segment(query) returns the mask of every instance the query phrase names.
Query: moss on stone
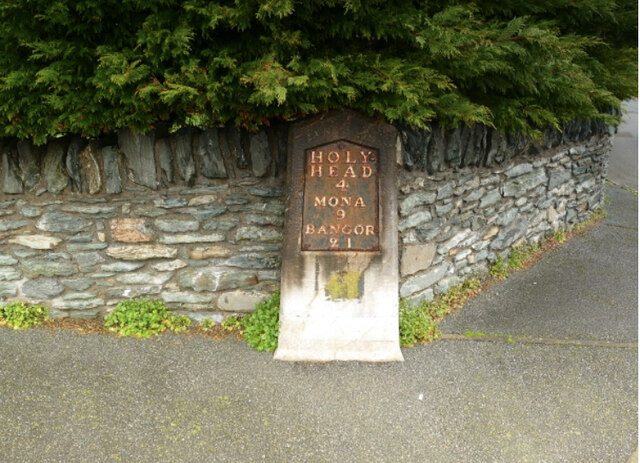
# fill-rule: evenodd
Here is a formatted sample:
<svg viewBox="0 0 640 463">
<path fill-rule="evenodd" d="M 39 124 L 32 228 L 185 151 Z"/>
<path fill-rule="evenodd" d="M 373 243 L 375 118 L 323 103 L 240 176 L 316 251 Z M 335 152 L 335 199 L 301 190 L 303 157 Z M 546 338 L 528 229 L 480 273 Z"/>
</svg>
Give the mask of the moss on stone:
<svg viewBox="0 0 640 463">
<path fill-rule="evenodd" d="M 357 299 L 360 295 L 360 287 L 359 283 L 361 278 L 361 273 L 356 271 L 343 271 L 332 274 L 325 287 L 326 295 L 331 299 Z"/>
</svg>

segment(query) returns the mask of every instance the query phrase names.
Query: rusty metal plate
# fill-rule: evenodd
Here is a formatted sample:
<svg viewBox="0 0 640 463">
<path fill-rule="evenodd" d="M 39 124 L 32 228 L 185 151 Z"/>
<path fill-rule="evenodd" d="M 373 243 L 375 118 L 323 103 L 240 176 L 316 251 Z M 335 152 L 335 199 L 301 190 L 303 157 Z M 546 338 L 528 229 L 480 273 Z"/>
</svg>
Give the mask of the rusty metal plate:
<svg viewBox="0 0 640 463">
<path fill-rule="evenodd" d="M 379 251 L 379 153 L 377 149 L 360 145 L 349 141 L 341 140 L 305 150 L 305 163 L 301 246 L 303 251 Z"/>
</svg>

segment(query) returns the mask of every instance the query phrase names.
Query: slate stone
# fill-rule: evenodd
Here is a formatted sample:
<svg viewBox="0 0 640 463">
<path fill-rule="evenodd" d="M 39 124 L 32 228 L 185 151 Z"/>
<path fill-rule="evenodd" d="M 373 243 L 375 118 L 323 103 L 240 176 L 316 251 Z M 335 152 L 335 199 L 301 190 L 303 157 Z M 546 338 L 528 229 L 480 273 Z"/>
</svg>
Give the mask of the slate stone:
<svg viewBox="0 0 640 463">
<path fill-rule="evenodd" d="M 196 294 L 187 292 L 162 292 L 160 296 L 164 302 L 169 303 L 199 304 L 203 304 L 212 302 L 213 296 L 211 295 Z"/>
<path fill-rule="evenodd" d="M 500 250 L 505 249 L 523 236 L 528 228 L 528 223 L 526 218 L 523 217 L 518 219 L 511 225 L 501 229 L 490 245 L 490 249 L 495 250 Z"/>
<path fill-rule="evenodd" d="M 107 255 L 114 258 L 124 260 L 145 260 L 159 258 L 174 258 L 177 253 L 177 249 L 166 246 L 158 245 L 125 245 L 123 246 L 110 246 L 107 250 Z"/>
<path fill-rule="evenodd" d="M 462 156 L 462 164 L 468 167 L 481 165 L 485 160 L 485 154 L 487 150 L 487 127 L 482 124 L 475 124 L 470 128 L 466 127 L 468 134 L 468 138 L 466 142 Z"/>
<path fill-rule="evenodd" d="M 269 295 L 262 292 L 241 290 L 231 291 L 232 292 L 225 293 L 218 298 L 217 305 L 220 310 L 237 313 L 251 313 L 256 309 L 256 305 L 268 299 Z"/>
<path fill-rule="evenodd" d="M 206 267 L 197 269 L 184 269 L 178 276 L 178 282 L 181 288 L 194 290 L 198 292 L 205 291 L 219 291 L 251 286 L 257 284 L 257 277 L 255 272 L 243 270 L 239 271 L 224 271 L 216 267 Z"/>
<path fill-rule="evenodd" d="M 171 140 L 171 145 L 174 155 L 178 174 L 187 185 L 192 185 L 195 183 L 196 173 L 195 166 L 192 154 L 192 145 L 194 130 L 186 128 L 188 129 L 181 129 Z"/>
<path fill-rule="evenodd" d="M 198 231 L 200 223 L 197 221 L 193 221 L 178 219 L 158 219 L 153 222 L 157 228 L 164 232 L 173 233 L 178 233 L 188 231 Z"/>
<path fill-rule="evenodd" d="M 558 169 L 549 171 L 549 177 L 548 190 L 550 191 L 570 181 L 572 177 L 572 173 L 567 169 Z"/>
<path fill-rule="evenodd" d="M 23 193 L 23 186 L 19 171 L 18 153 L 13 149 L 5 146 L 2 153 L 2 163 L 0 167 L 2 186 L 2 191 L 6 194 L 19 194 Z"/>
<path fill-rule="evenodd" d="M 280 263 L 280 257 L 277 255 L 251 254 L 242 254 L 240 255 L 236 255 L 228 259 L 224 263 L 224 265 L 234 267 L 242 268 L 265 269 L 277 268 Z"/>
<path fill-rule="evenodd" d="M 12 255 L 4 254 L 0 254 L 0 266 L 10 266 L 15 264 L 18 263 L 18 260 L 11 256 Z"/>
<path fill-rule="evenodd" d="M 82 253 L 74 253 L 73 258 L 77 263 L 81 271 L 84 271 L 91 267 L 95 266 L 99 263 L 106 261 L 98 252 L 84 252 Z"/>
<path fill-rule="evenodd" d="M 447 199 L 453 195 L 453 184 L 450 182 L 445 184 L 438 187 L 437 190 L 437 200 Z"/>
<path fill-rule="evenodd" d="M 422 206 L 431 204 L 435 202 L 436 198 L 436 193 L 427 191 L 418 191 L 411 194 L 405 198 L 400 202 L 399 209 L 401 216 L 406 216 L 416 208 Z"/>
<path fill-rule="evenodd" d="M 497 203 L 501 199 L 501 195 L 499 189 L 497 188 L 490 191 L 485 194 L 481 199 L 479 207 L 484 208 L 491 206 Z"/>
<path fill-rule="evenodd" d="M 446 146 L 444 155 L 445 159 L 449 164 L 452 168 L 460 167 L 462 159 L 461 144 L 461 131 L 463 126 L 462 124 L 454 129 L 446 132 Z"/>
<path fill-rule="evenodd" d="M 227 145 L 238 169 L 246 169 L 248 166 L 248 160 L 243 147 L 241 131 L 238 127 L 228 126 L 225 130 Z"/>
<path fill-rule="evenodd" d="M 36 278 L 41 276 L 45 277 L 62 276 L 70 276 L 77 273 L 77 269 L 75 265 L 67 262 L 61 262 L 35 259 L 33 260 L 26 260 L 21 262 L 20 268 L 26 277 L 31 279 Z"/>
<path fill-rule="evenodd" d="M 196 153 L 199 161 L 200 173 L 207 178 L 227 178 L 228 176 L 219 142 L 219 136 L 218 129 L 212 128 L 204 131 L 197 136 Z"/>
<path fill-rule="evenodd" d="M 253 213 L 249 213 L 245 215 L 245 220 L 248 224 L 259 225 L 267 225 L 284 226 L 284 220 L 281 216 L 277 216 L 266 214 Z"/>
<path fill-rule="evenodd" d="M 65 300 L 53 301 L 50 306 L 55 309 L 77 310 L 81 310 L 93 308 L 100 307 L 104 306 L 104 300 L 100 298 L 94 298 L 96 299 L 80 300 Z M 81 318 L 87 318 L 86 314 Z"/>
<path fill-rule="evenodd" d="M 464 200 L 466 202 L 471 202 L 476 201 L 483 197 L 485 190 L 484 188 L 479 188 L 474 190 L 465 197 Z"/>
<path fill-rule="evenodd" d="M 533 170 L 533 165 L 530 163 L 522 163 L 514 166 L 506 170 L 504 173 L 508 178 L 520 176 L 528 173 Z"/>
<path fill-rule="evenodd" d="M 163 262 L 153 265 L 153 269 L 157 271 L 163 272 L 167 272 L 183 268 L 187 266 L 187 263 L 180 259 L 178 259 L 168 262 Z"/>
<path fill-rule="evenodd" d="M 91 226 L 91 222 L 78 217 L 56 212 L 44 213 L 36 224 L 36 228 L 43 231 L 51 232 L 72 233 L 76 233 L 85 229 Z"/>
<path fill-rule="evenodd" d="M 91 299 L 96 297 L 97 295 L 96 293 L 88 292 L 80 292 L 78 293 L 70 293 L 66 294 L 61 298 L 64 300 L 76 300 Z"/>
<path fill-rule="evenodd" d="M 237 224 L 236 222 L 224 220 L 210 220 L 210 221 L 203 223 L 203 230 L 212 231 L 228 231 L 234 228 Z"/>
<path fill-rule="evenodd" d="M 46 250 L 55 248 L 62 240 L 56 237 L 44 235 L 18 235 L 10 238 L 8 242 L 12 244 L 16 244 L 27 247 L 33 249 Z"/>
<path fill-rule="evenodd" d="M 216 205 L 208 205 L 203 207 L 197 208 L 193 208 L 185 209 L 184 212 L 192 215 L 198 220 L 204 220 L 213 218 L 221 215 L 228 211 L 228 206 Z"/>
<path fill-rule="evenodd" d="M 105 181 L 105 185 L 106 193 L 111 194 L 118 194 L 122 192 L 122 181 L 120 173 L 120 169 L 118 159 L 119 154 L 115 146 L 106 146 L 102 148 L 102 153 Z"/>
<path fill-rule="evenodd" d="M 86 206 L 68 205 L 64 205 L 59 209 L 64 212 L 68 212 L 77 214 L 90 215 L 92 219 L 103 218 L 109 218 L 115 216 L 118 212 L 118 206 L 106 206 L 90 205 Z"/>
<path fill-rule="evenodd" d="M 121 129 L 118 133 L 118 143 L 120 148 L 127 160 L 127 166 L 129 170 L 131 179 L 136 183 L 154 190 L 157 189 L 156 168 L 154 153 L 154 134 L 150 133 L 145 135 L 134 134 L 130 129 Z"/>
<path fill-rule="evenodd" d="M 489 167 L 500 164 L 505 160 L 507 149 L 507 139 L 505 135 L 496 130 L 491 129 L 487 137 L 487 153 L 485 163 L 485 165 Z"/>
<path fill-rule="evenodd" d="M 1 282 L 0 280 L 0 298 L 5 297 L 13 297 L 17 295 L 17 288 L 18 290 L 17 284 L 10 282 Z"/>
<path fill-rule="evenodd" d="M 160 237 L 158 241 L 163 244 L 182 244 L 205 243 L 225 241 L 226 237 L 224 234 L 218 233 L 211 233 L 206 235 L 188 234 L 182 234 L 168 235 Z"/>
<path fill-rule="evenodd" d="M 432 216 L 429 212 L 425 211 L 419 211 L 399 221 L 398 226 L 398 230 L 402 232 L 410 228 L 415 227 L 431 220 Z"/>
<path fill-rule="evenodd" d="M 20 211 L 23 216 L 30 218 L 38 217 L 42 213 L 41 209 L 33 207 L 28 206 L 24 206 Z"/>
<path fill-rule="evenodd" d="M 408 245 L 404 247 L 400 264 L 400 271 L 402 276 L 408 276 L 429 268 L 430 267 L 436 252 L 436 245 L 433 243 L 428 243 L 426 244 L 420 244 Z"/>
<path fill-rule="evenodd" d="M 4 220 L 0 220 L 0 232 L 4 232 L 8 231 L 15 230 L 25 227 L 29 224 L 29 220 L 10 220 L 6 219 Z"/>
<path fill-rule="evenodd" d="M 448 264 L 444 263 L 429 270 L 428 272 L 408 278 L 400 287 L 400 297 L 406 297 L 425 290 L 439 281 L 444 277 L 448 269 Z"/>
<path fill-rule="evenodd" d="M 98 156 L 98 146 L 94 143 L 90 143 L 80 152 L 78 157 L 81 168 L 82 190 L 84 193 L 95 194 L 100 192 L 102 185 L 102 181 L 100 169 L 100 164 Z"/>
<path fill-rule="evenodd" d="M 22 183 L 27 191 L 33 190 L 40 183 L 40 162 L 41 154 L 40 149 L 36 147 L 28 140 L 20 140 L 17 144 L 17 148 L 19 156 L 18 160 L 21 172 Z"/>
<path fill-rule="evenodd" d="M 67 245 L 67 249 L 69 252 L 88 251 L 102 250 L 108 247 L 108 244 L 102 242 L 100 243 L 76 243 Z"/>
<path fill-rule="evenodd" d="M 43 166 L 43 173 L 48 192 L 55 194 L 60 194 L 69 184 L 69 179 L 64 168 L 64 163 L 65 153 L 62 144 L 58 142 L 50 142 L 47 147 L 47 151 L 44 157 Z"/>
<path fill-rule="evenodd" d="M 263 187 L 255 188 L 257 187 L 248 188 L 248 192 L 252 195 L 260 197 L 281 197 L 283 194 L 283 190 L 279 188 L 271 188 Z"/>
<path fill-rule="evenodd" d="M 253 226 L 246 226 L 238 228 L 234 238 L 239 241 L 244 240 L 249 240 L 259 242 L 270 242 L 281 241 L 283 236 L 281 231 L 273 229 Z"/>
<path fill-rule="evenodd" d="M 122 218 L 111 220 L 110 225 L 111 236 L 115 241 L 131 243 L 150 242 L 154 239 L 154 234 L 152 229 L 145 219 L 135 218 Z"/>
<path fill-rule="evenodd" d="M 183 198 L 170 198 L 164 197 L 159 199 L 154 200 L 154 205 L 160 208 L 169 209 L 186 206 L 188 202 Z"/>
<path fill-rule="evenodd" d="M 128 273 L 115 277 L 117 281 L 124 284 L 140 285 L 144 284 L 157 285 L 161 285 L 168 281 L 172 277 L 171 273 Z"/>
<path fill-rule="evenodd" d="M 428 173 L 433 174 L 441 170 L 442 170 L 445 158 L 446 144 L 446 133 L 444 128 L 437 126 L 432 126 L 431 135 L 427 149 L 426 162 L 425 166 Z"/>
<path fill-rule="evenodd" d="M 162 174 L 164 175 L 168 183 L 173 183 L 174 179 L 174 172 L 172 158 L 172 153 L 169 141 L 166 139 L 160 139 L 155 142 L 155 151 Z"/>
<path fill-rule="evenodd" d="M 134 209 L 134 215 L 144 217 L 158 217 L 167 214 L 167 211 L 159 208 L 147 206 L 142 206 Z"/>
<path fill-rule="evenodd" d="M 106 272 L 131 272 L 139 269 L 143 267 L 145 263 L 131 262 L 116 262 L 108 264 L 104 264 L 100 266 L 100 270 Z"/>
<path fill-rule="evenodd" d="M 80 137 L 74 137 L 71 141 L 67 149 L 67 155 L 65 161 L 67 174 L 71 181 L 72 189 L 77 192 L 83 191 L 82 190 L 81 168 L 79 154 L 84 149 L 88 142 Z"/>
<path fill-rule="evenodd" d="M 503 189 L 503 194 L 506 198 L 508 196 L 519 197 L 523 195 L 523 194 L 541 184 L 546 183 L 547 179 L 547 176 L 544 168 L 539 168 L 527 174 L 516 177 L 509 181 L 505 182 Z"/>
<path fill-rule="evenodd" d="M 45 279 L 35 279 L 26 281 L 22 286 L 21 290 L 23 295 L 29 297 L 42 300 L 51 298 L 56 296 L 63 292 L 64 286 L 54 279 L 43 278 Z"/>
<path fill-rule="evenodd" d="M 449 204 L 437 205 L 436 205 L 435 210 L 437 217 L 441 217 L 447 214 L 452 211 L 454 207 L 454 203 L 447 203 Z"/>
<path fill-rule="evenodd" d="M 21 278 L 21 274 L 18 270 L 13 267 L 0 267 L 0 281 L 7 281 L 16 280 Z"/>
<path fill-rule="evenodd" d="M 249 138 L 249 146 L 251 158 L 252 171 L 255 177 L 263 177 L 267 173 L 272 160 L 271 153 L 269 149 L 268 137 L 264 131 L 261 131 L 256 134 L 252 134 Z"/>
<path fill-rule="evenodd" d="M 213 245 L 214 246 L 202 247 L 197 247 L 191 250 L 189 254 L 189 258 L 196 260 L 202 260 L 212 258 L 216 258 L 227 257 L 233 254 L 231 250 L 221 246 Z"/>
</svg>

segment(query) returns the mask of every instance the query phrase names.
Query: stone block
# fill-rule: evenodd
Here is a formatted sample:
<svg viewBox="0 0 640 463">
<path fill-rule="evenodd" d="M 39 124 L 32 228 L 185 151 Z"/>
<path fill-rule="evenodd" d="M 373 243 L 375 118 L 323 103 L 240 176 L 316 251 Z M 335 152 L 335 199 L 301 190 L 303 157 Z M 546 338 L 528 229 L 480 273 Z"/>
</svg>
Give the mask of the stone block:
<svg viewBox="0 0 640 463">
<path fill-rule="evenodd" d="M 127 161 L 127 167 L 132 181 L 140 185 L 145 186 L 154 190 L 157 189 L 156 168 L 154 152 L 154 135 L 151 133 L 145 135 L 135 134 L 129 129 L 121 129 L 118 133 L 118 144 Z"/>
<path fill-rule="evenodd" d="M 48 232 L 67 233 L 76 233 L 91 227 L 91 222 L 75 216 L 57 212 L 50 212 L 42 215 L 36 224 L 37 229 Z"/>
<path fill-rule="evenodd" d="M 441 280 L 446 274 L 448 270 L 448 264 L 445 263 L 433 268 L 425 273 L 410 277 L 400 286 L 400 297 L 406 297 L 425 290 Z"/>
<path fill-rule="evenodd" d="M 27 247 L 32 249 L 47 250 L 55 248 L 62 240 L 56 237 L 45 235 L 18 235 L 10 238 L 8 242 L 12 244 L 16 244 Z"/>
<path fill-rule="evenodd" d="M 42 278 L 44 279 L 35 279 L 26 281 L 21 288 L 22 293 L 24 296 L 40 300 L 45 300 L 56 296 L 63 292 L 64 286 L 55 279 Z"/>
<path fill-rule="evenodd" d="M 97 151 L 99 150 L 94 143 L 90 143 L 78 154 L 78 160 L 80 164 L 80 174 L 82 186 L 82 190 L 84 193 L 95 194 L 101 191 L 102 181 L 100 170 L 100 164 Z"/>
<path fill-rule="evenodd" d="M 256 305 L 270 297 L 265 293 L 254 291 L 237 290 L 237 291 L 228 292 L 223 294 L 218 298 L 217 305 L 220 310 L 230 312 L 249 313 L 255 311 Z"/>
<path fill-rule="evenodd" d="M 219 141 L 219 134 L 217 128 L 212 128 L 204 131 L 197 136 L 196 154 L 199 161 L 200 173 L 207 178 L 227 178 L 228 176 L 223 157 Z"/>
<path fill-rule="evenodd" d="M 430 267 L 436 252 L 436 245 L 432 243 L 425 244 L 417 244 L 404 246 L 400 267 L 400 271 L 402 276 L 412 275 L 420 271 L 428 269 Z"/>
<path fill-rule="evenodd" d="M 64 160 L 65 153 L 62 144 L 58 142 L 52 142 L 48 144 L 46 153 L 43 162 L 43 174 L 48 191 L 54 194 L 60 194 L 69 184 L 69 179 L 65 171 Z"/>
<path fill-rule="evenodd" d="M 174 258 L 177 253 L 177 249 L 161 245 L 125 245 L 119 246 L 115 245 L 108 248 L 106 253 L 111 257 L 123 260 L 144 260 L 160 258 Z"/>
<path fill-rule="evenodd" d="M 122 192 L 122 182 L 120 172 L 120 167 L 118 159 L 119 153 L 115 147 L 111 146 L 106 146 L 102 148 L 102 153 L 105 181 L 106 194 L 117 194 Z"/>
<path fill-rule="evenodd" d="M 221 258 L 230 256 L 233 252 L 229 249 L 225 248 L 221 246 L 209 246 L 207 247 L 197 247 L 191 250 L 189 255 L 191 259 L 198 260 L 213 258 Z"/>
<path fill-rule="evenodd" d="M 264 131 L 261 131 L 249 137 L 249 147 L 251 158 L 252 172 L 257 177 L 263 177 L 267 172 L 272 160 L 271 151 L 270 153 L 267 135 Z"/>
<path fill-rule="evenodd" d="M 115 241 L 131 243 L 149 242 L 153 241 L 154 236 L 153 231 L 145 219 L 133 218 L 122 218 L 120 219 L 115 219 L 110 221 L 110 229 L 112 237 Z"/>
<path fill-rule="evenodd" d="M 161 236 L 158 241 L 163 244 L 186 244 L 203 243 L 220 242 L 226 240 L 226 235 L 219 233 L 211 233 L 203 235 L 189 234 L 178 234 Z"/>
</svg>

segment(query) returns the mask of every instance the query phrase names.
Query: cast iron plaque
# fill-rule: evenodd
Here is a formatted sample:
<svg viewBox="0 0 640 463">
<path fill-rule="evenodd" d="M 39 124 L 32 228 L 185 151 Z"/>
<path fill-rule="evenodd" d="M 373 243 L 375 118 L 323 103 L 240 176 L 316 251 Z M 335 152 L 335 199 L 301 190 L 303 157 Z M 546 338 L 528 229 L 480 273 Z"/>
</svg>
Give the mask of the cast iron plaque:
<svg viewBox="0 0 640 463">
<path fill-rule="evenodd" d="M 378 165 L 379 153 L 377 149 L 363 146 L 344 140 L 338 141 L 305 150 L 305 164 L 301 246 L 303 251 L 379 251 L 379 194 Z"/>
</svg>

